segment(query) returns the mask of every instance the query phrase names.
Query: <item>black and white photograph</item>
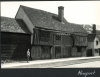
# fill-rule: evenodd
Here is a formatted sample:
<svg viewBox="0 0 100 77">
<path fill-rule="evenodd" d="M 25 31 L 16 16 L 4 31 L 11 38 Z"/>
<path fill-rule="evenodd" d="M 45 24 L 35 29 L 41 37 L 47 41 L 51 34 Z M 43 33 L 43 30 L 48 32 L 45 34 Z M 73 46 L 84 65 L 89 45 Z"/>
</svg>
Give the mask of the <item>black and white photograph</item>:
<svg viewBox="0 0 100 77">
<path fill-rule="evenodd" d="M 1 1 L 1 14 L 0 18 L 1 26 L 1 69 L 12 69 L 33 68 L 100 68 L 100 1 Z M 95 73 L 95 71 L 92 71 L 91 75 Z M 79 71 L 79 74 L 83 72 Z"/>
</svg>

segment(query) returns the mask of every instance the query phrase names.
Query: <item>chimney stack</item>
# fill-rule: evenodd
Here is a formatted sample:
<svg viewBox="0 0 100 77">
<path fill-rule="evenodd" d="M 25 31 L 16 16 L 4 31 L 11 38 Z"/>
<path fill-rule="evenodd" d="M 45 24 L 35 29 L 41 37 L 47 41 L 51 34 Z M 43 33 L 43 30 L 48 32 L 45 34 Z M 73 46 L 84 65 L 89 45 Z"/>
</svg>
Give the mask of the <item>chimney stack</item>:
<svg viewBox="0 0 100 77">
<path fill-rule="evenodd" d="M 97 25 L 93 24 L 93 32 L 92 33 L 96 34 L 96 26 Z"/>
<path fill-rule="evenodd" d="M 58 17 L 61 23 L 62 21 L 63 23 L 64 15 L 64 7 L 63 6 L 59 6 L 58 9 Z"/>
</svg>

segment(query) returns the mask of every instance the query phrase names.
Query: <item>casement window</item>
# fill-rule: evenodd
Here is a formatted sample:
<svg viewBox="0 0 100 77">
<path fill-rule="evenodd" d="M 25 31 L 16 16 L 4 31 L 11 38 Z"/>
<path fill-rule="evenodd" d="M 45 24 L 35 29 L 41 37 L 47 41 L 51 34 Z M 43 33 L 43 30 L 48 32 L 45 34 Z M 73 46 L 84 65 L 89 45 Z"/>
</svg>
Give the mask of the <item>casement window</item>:
<svg viewBox="0 0 100 77">
<path fill-rule="evenodd" d="M 80 44 L 80 36 L 74 36 L 74 44 L 79 46 Z"/>
<path fill-rule="evenodd" d="M 61 36 L 60 35 L 56 35 L 55 39 L 57 40 L 61 40 Z"/>
<path fill-rule="evenodd" d="M 55 47 L 55 52 L 57 53 L 61 53 L 61 47 Z"/>
<path fill-rule="evenodd" d="M 41 37 L 48 38 L 50 38 L 50 32 L 49 31 L 45 31 L 41 30 L 40 33 Z"/>
<path fill-rule="evenodd" d="M 98 41 L 96 41 L 96 45 L 98 45 Z"/>
</svg>

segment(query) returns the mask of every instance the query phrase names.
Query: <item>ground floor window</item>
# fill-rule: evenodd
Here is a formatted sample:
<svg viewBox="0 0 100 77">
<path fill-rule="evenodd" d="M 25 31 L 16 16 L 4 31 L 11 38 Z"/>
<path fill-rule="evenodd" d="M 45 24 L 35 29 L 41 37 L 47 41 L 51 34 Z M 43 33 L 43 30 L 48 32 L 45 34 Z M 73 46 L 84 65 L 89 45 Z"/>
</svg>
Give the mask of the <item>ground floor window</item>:
<svg viewBox="0 0 100 77">
<path fill-rule="evenodd" d="M 99 53 L 99 49 L 95 49 L 95 52 L 98 53 Z"/>
</svg>

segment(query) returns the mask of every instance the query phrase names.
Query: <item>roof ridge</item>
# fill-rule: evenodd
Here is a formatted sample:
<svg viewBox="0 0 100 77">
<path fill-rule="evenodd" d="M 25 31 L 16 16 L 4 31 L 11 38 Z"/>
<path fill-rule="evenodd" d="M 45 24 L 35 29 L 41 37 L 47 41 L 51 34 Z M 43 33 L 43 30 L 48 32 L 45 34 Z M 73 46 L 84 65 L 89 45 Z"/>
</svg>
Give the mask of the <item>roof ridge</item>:
<svg viewBox="0 0 100 77">
<path fill-rule="evenodd" d="M 35 8 L 30 7 L 28 6 L 20 5 L 20 7 L 24 7 L 32 9 L 41 11 L 46 12 L 48 13 L 57 15 L 57 14 L 50 12 L 48 12 L 48 11 Z"/>
<path fill-rule="evenodd" d="M 1 32 L 14 32 L 18 33 L 31 34 L 27 31 L 24 31 L 26 30 L 22 28 L 22 26 L 24 22 L 20 22 L 22 23 L 20 25 L 17 20 L 14 18 L 7 17 L 1 16 L 0 15 L 1 19 Z"/>
<path fill-rule="evenodd" d="M 34 8 L 21 5 L 20 6 L 23 10 L 24 12 L 25 10 L 25 14 L 26 13 L 28 17 L 34 25 L 34 26 L 39 27 L 48 28 L 58 30 L 60 30 L 72 32 L 80 32 L 87 33 L 87 32 L 82 26 L 81 28 L 81 24 L 77 24 L 68 22 L 65 17 L 64 20 L 64 24 L 61 23 L 63 22 L 58 21 L 58 15 L 54 13 L 49 12 L 39 9 Z"/>
<path fill-rule="evenodd" d="M 4 18 L 15 19 L 15 18 L 8 17 L 4 16 L 0 16 L 2 18 Z"/>
</svg>

